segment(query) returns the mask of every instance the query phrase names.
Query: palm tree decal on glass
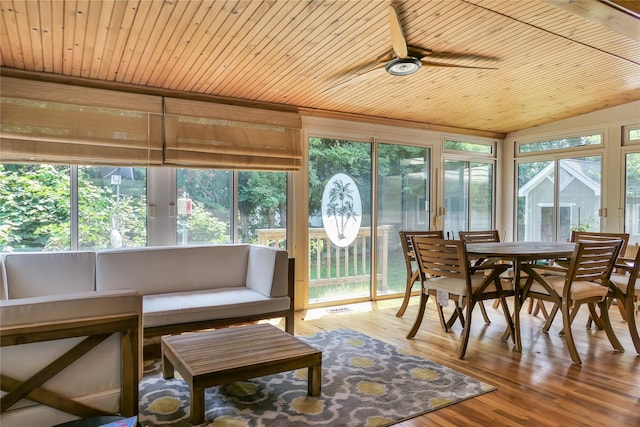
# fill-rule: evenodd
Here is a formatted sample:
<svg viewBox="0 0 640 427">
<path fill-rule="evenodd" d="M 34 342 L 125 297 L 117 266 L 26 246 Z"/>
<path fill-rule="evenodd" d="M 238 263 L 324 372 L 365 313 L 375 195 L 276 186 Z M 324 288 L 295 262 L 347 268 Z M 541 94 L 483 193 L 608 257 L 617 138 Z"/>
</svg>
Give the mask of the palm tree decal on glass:
<svg viewBox="0 0 640 427">
<path fill-rule="evenodd" d="M 345 183 L 340 179 L 335 179 L 329 193 L 329 203 L 327 206 L 327 214 L 334 217 L 339 239 L 341 240 L 345 238 L 344 230 L 350 219 L 354 219 L 358 217 L 358 213 L 354 209 L 353 189 L 351 187 L 351 183 Z"/>
<path fill-rule="evenodd" d="M 362 213 L 362 205 L 359 192 L 356 184 L 351 177 L 345 174 L 339 173 L 330 178 L 324 189 L 322 201 L 322 214 L 323 226 L 331 242 L 340 247 L 345 247 L 350 245 L 355 239 L 359 231 Z"/>
</svg>

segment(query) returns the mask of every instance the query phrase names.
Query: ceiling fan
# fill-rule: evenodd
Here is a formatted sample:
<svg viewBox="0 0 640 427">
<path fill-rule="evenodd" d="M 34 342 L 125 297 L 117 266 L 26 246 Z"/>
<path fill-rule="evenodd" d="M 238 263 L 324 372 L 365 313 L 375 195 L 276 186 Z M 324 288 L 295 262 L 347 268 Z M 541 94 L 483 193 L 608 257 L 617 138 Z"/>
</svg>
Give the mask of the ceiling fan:
<svg viewBox="0 0 640 427">
<path fill-rule="evenodd" d="M 354 76 L 325 90 L 330 91 L 348 84 L 367 79 L 386 72 L 395 76 L 407 76 L 416 73 L 422 66 L 437 67 L 448 67 L 478 69 L 494 69 L 496 68 L 465 66 L 431 61 L 424 58 L 443 59 L 475 59 L 494 60 L 498 58 L 479 55 L 463 54 L 448 52 L 435 52 L 430 49 L 407 45 L 398 14 L 393 6 L 389 6 L 390 29 L 392 50 L 378 57 L 376 61 L 354 72 L 349 72 Z"/>
</svg>

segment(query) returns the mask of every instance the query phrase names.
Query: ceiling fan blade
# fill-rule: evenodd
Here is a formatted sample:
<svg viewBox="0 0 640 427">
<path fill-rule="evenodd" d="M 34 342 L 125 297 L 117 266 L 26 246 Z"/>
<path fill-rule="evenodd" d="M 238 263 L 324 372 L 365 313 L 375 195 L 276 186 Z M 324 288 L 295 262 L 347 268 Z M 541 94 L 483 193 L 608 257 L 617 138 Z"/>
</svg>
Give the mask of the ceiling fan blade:
<svg viewBox="0 0 640 427">
<path fill-rule="evenodd" d="M 479 69 L 489 69 L 493 70 L 498 68 L 487 67 L 483 67 L 467 66 L 462 65 L 448 64 L 436 62 L 422 60 L 419 62 L 421 62 L 423 66 L 434 67 L 447 67 L 458 68 Z"/>
<path fill-rule="evenodd" d="M 376 64 L 377 66 L 370 70 L 368 66 L 366 70 L 363 70 L 356 73 L 350 78 L 328 88 L 322 91 L 322 93 L 331 92 L 344 87 L 348 85 L 369 79 L 374 78 L 385 73 L 385 64 Z"/>
<path fill-rule="evenodd" d="M 393 50 L 397 57 L 402 59 L 407 58 L 408 54 L 408 50 L 406 42 L 404 36 L 399 18 L 393 6 L 389 6 L 390 22 L 391 38 L 392 46 Z"/>
<path fill-rule="evenodd" d="M 474 54 L 470 54 L 450 52 L 432 52 L 427 56 L 434 59 L 456 59 L 479 60 L 492 61 L 496 61 L 500 58 L 490 56 Z"/>
</svg>

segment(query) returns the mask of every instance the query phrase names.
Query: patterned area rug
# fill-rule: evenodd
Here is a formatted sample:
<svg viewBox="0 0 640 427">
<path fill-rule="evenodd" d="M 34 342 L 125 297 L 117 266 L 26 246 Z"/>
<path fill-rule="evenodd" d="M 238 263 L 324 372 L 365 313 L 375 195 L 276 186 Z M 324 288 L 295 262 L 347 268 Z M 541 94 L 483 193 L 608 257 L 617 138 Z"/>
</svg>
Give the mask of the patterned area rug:
<svg viewBox="0 0 640 427">
<path fill-rule="evenodd" d="M 322 351 L 322 394 L 320 398 L 307 397 L 307 368 L 206 389 L 205 393 L 206 421 L 202 426 L 218 427 L 261 426 L 348 426 L 361 427 L 386 426 L 495 390 L 494 387 L 453 370 L 403 351 L 393 346 L 349 329 L 340 329 L 298 338 Z M 145 426 L 189 426 L 189 388 L 176 371 L 176 378 L 168 380 L 162 378 L 160 361 L 156 361 L 145 368 L 144 378 L 140 386 L 140 406 L 139 421 Z"/>
</svg>

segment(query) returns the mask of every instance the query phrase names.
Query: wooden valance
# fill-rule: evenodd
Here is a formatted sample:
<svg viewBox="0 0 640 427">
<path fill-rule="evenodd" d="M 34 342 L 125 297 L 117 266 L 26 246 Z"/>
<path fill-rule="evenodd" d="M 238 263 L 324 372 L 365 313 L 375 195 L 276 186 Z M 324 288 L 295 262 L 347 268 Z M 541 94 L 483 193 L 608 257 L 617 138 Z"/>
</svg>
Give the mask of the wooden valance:
<svg viewBox="0 0 640 427">
<path fill-rule="evenodd" d="M 294 112 L 274 111 L 233 105 L 219 104 L 171 98 L 165 98 L 165 164 L 178 166 L 249 170 L 295 171 L 300 169 L 302 164 L 301 116 Z"/>
</svg>

